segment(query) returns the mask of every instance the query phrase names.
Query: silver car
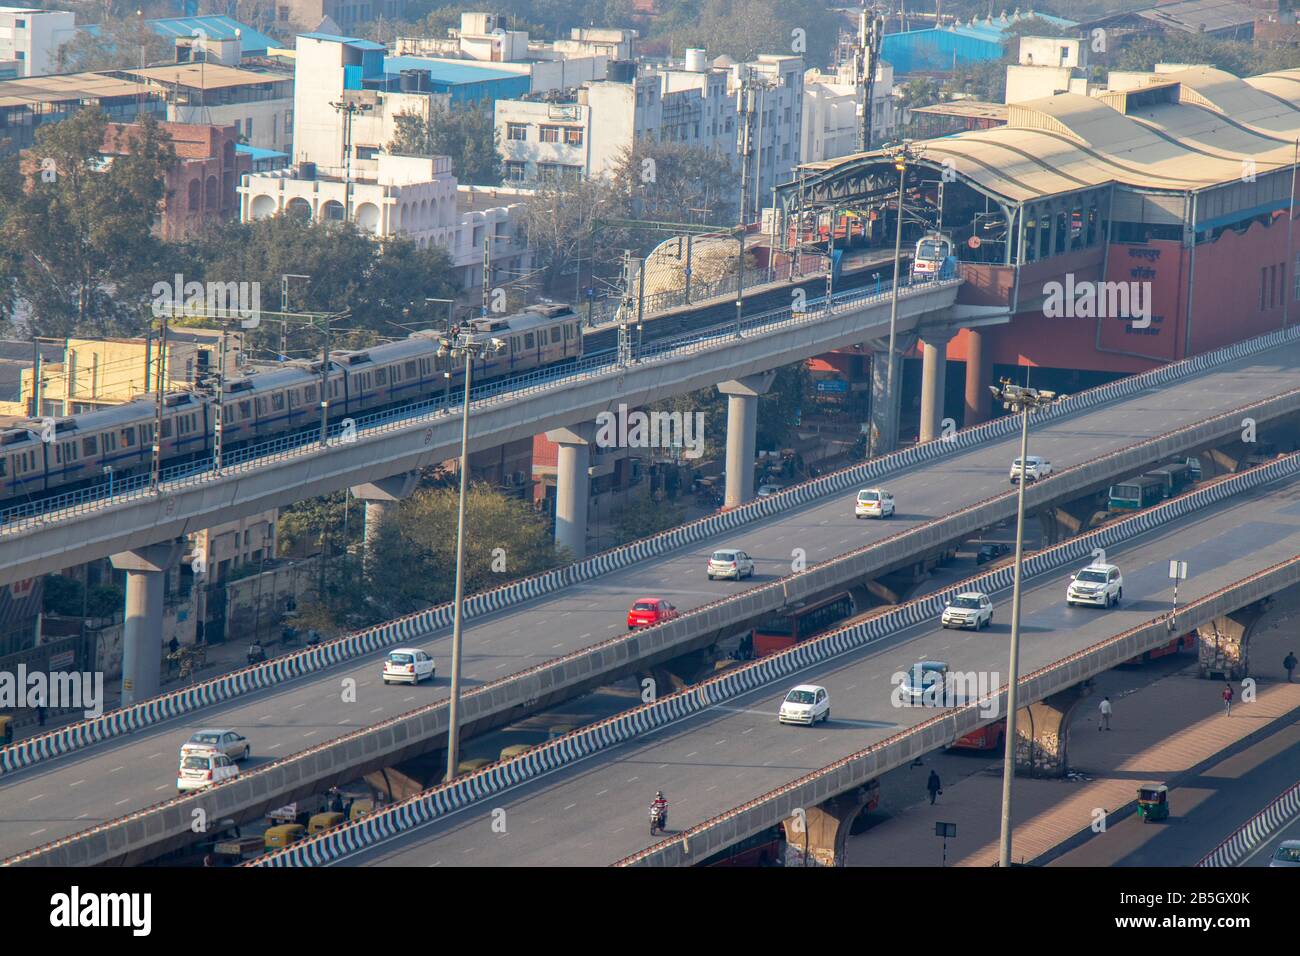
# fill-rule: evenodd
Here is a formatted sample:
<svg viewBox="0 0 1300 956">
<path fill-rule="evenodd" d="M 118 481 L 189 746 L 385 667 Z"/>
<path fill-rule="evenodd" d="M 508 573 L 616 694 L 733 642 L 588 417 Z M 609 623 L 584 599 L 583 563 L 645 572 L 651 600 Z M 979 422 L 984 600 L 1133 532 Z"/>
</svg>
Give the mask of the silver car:
<svg viewBox="0 0 1300 956">
<path fill-rule="evenodd" d="M 1278 846 L 1270 860 L 1269 867 L 1300 867 L 1300 840 L 1285 840 Z"/>
<path fill-rule="evenodd" d="M 182 758 L 190 753 L 213 751 L 223 753 L 232 760 L 244 760 L 250 756 L 251 747 L 247 739 L 233 730 L 223 729 L 201 729 L 193 734 L 180 750 Z"/>
<path fill-rule="evenodd" d="M 753 575 L 755 567 L 753 559 L 744 551 L 733 549 L 721 549 L 712 553 L 707 565 L 706 571 L 709 581 L 718 578 L 732 578 L 736 580 Z"/>
</svg>

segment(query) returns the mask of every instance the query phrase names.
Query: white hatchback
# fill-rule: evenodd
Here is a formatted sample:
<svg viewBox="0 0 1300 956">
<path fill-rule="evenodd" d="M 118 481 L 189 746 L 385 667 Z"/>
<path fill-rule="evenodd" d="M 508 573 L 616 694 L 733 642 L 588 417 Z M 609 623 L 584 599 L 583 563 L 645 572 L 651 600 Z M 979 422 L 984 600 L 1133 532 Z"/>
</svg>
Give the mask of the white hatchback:
<svg viewBox="0 0 1300 956">
<path fill-rule="evenodd" d="M 1009 470 L 1009 481 L 1014 484 L 1018 482 L 1023 474 L 1026 480 L 1033 482 L 1050 476 L 1052 472 L 1052 466 L 1051 462 L 1038 456 L 1027 456 L 1023 464 L 1019 458 L 1014 460 Z"/>
<path fill-rule="evenodd" d="M 712 553 L 706 567 L 706 573 L 709 580 L 717 578 L 732 578 L 738 581 L 744 577 L 751 577 L 755 569 L 754 561 L 746 552 L 734 549 L 722 549 Z"/>
<path fill-rule="evenodd" d="M 182 755 L 178 771 L 177 790 L 182 793 L 205 788 L 239 776 L 239 768 L 233 760 L 220 751 L 214 750 L 192 750 Z"/>
<path fill-rule="evenodd" d="M 417 684 L 426 677 L 431 679 L 435 677 L 436 665 L 432 657 L 422 650 L 409 648 L 397 648 L 390 652 L 384 663 L 382 678 L 385 685 L 395 682 Z"/>
<path fill-rule="evenodd" d="M 891 493 L 883 489 L 863 489 L 858 492 L 855 504 L 855 517 L 859 518 L 870 517 L 877 517 L 884 518 L 893 516 L 895 512 L 895 502 Z"/>
<path fill-rule="evenodd" d="M 805 684 L 793 688 L 782 703 L 778 715 L 778 722 L 783 723 L 799 723 L 811 726 L 818 721 L 828 721 L 830 716 L 829 694 L 823 686 Z"/>
</svg>

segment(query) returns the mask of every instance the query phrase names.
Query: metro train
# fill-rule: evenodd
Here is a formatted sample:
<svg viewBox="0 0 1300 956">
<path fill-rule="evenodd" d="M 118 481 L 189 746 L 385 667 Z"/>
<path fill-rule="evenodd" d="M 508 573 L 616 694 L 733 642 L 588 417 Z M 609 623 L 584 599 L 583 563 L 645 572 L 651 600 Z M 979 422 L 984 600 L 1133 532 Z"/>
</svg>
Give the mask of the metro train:
<svg viewBox="0 0 1300 956">
<path fill-rule="evenodd" d="M 72 416 L 40 419 L 12 418 L 0 424 L 0 507 L 54 491 L 72 490 L 102 481 L 109 468 L 116 477 L 139 473 L 150 469 L 157 397 L 150 395 L 116 406 Z M 463 385 L 463 360 L 438 355 L 440 331 L 420 330 L 405 339 L 355 351 L 331 351 L 327 386 L 331 422 L 411 402 Z M 223 389 L 222 429 L 223 450 L 320 427 L 321 361 L 293 360 L 273 369 L 229 377 Z M 565 304 L 532 305 L 513 315 L 471 319 L 470 327 L 474 340 L 502 339 L 507 345 L 499 352 L 488 352 L 474 364 L 475 384 L 543 367 L 575 362 L 584 353 L 580 318 Z M 194 391 L 167 392 L 161 422 L 162 466 L 206 458 L 212 454 L 216 395 Z"/>
<path fill-rule="evenodd" d="M 931 232 L 916 242 L 911 272 L 913 280 L 922 279 L 944 278 L 945 266 L 954 255 L 954 246 L 952 240 L 942 234 Z"/>
</svg>

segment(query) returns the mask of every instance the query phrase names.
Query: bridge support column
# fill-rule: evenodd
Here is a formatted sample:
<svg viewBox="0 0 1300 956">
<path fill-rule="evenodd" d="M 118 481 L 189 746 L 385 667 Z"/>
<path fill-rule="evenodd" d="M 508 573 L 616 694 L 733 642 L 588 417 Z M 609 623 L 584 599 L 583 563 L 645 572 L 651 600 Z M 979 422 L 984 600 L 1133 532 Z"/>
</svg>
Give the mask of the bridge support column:
<svg viewBox="0 0 1300 956">
<path fill-rule="evenodd" d="M 1241 680 L 1248 675 L 1249 638 L 1255 627 L 1266 612 L 1271 602 L 1266 599 L 1247 606 L 1197 628 L 1198 646 L 1198 669 L 1200 677 L 1208 679 Z"/>
<path fill-rule="evenodd" d="M 113 567 L 127 572 L 123 640 L 122 685 L 121 700 L 124 707 L 156 695 L 160 688 L 165 596 L 164 589 L 166 571 L 176 563 L 181 553 L 181 544 L 178 540 L 111 555 Z"/>
<path fill-rule="evenodd" d="M 879 798 L 879 783 L 873 780 L 862 786 L 786 818 L 784 825 L 787 837 L 785 866 L 844 866 L 845 846 L 853 822 L 864 808 L 875 805 Z"/>
<path fill-rule="evenodd" d="M 364 502 L 365 514 L 363 537 L 363 562 L 368 570 L 381 525 L 395 509 L 395 505 L 413 492 L 418 482 L 418 474 L 412 471 L 377 481 L 355 486 L 351 490 L 353 496 Z"/>
<path fill-rule="evenodd" d="M 1090 530 L 1096 514 L 1103 509 L 1096 494 L 1090 494 L 1082 498 L 1044 509 L 1038 515 L 1043 537 L 1043 546 L 1048 547 L 1068 538 L 1082 534 Z"/>
<path fill-rule="evenodd" d="M 965 415 L 963 424 L 967 427 L 985 422 L 990 418 L 991 395 L 987 388 L 991 383 L 992 363 L 985 360 L 984 341 L 981 331 L 967 328 L 966 351 L 965 399 Z"/>
<path fill-rule="evenodd" d="M 1091 694 L 1091 684 L 1084 683 L 1052 695 L 1019 710 L 1017 716 L 1016 764 L 1018 773 L 1036 777 L 1064 777 L 1068 769 L 1068 726 L 1071 713 L 1080 701 Z"/>
<path fill-rule="evenodd" d="M 567 549 L 575 560 L 586 556 L 587 517 L 590 489 L 589 469 L 590 445 L 595 433 L 595 423 L 583 424 L 547 431 L 546 438 L 558 445 L 555 527 L 555 543 Z"/>
<path fill-rule="evenodd" d="M 752 499 L 754 492 L 754 475 L 758 398 L 769 390 L 776 374 L 772 371 L 718 384 L 718 390 L 728 398 L 725 507 L 734 508 Z"/>
<path fill-rule="evenodd" d="M 933 440 L 941 436 L 945 405 L 946 372 L 947 368 L 946 355 L 947 346 L 953 336 L 953 332 L 944 329 L 922 331 L 923 357 L 920 425 L 919 440 L 924 442 Z"/>
<path fill-rule="evenodd" d="M 895 347 L 893 379 L 893 395 L 889 394 L 889 357 L 887 340 L 871 342 L 872 354 L 872 383 L 871 418 L 872 440 L 869 446 L 873 455 L 878 456 L 891 452 L 897 447 L 901 401 L 902 381 L 902 356 L 911 346 L 915 339 L 914 335 L 898 335 Z"/>
</svg>

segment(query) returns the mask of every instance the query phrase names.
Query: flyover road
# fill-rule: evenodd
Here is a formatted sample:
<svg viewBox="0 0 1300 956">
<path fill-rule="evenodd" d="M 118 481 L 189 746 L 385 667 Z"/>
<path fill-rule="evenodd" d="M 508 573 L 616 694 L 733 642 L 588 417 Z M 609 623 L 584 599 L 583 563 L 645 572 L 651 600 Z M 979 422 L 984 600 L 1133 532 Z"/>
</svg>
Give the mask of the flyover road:
<svg viewBox="0 0 1300 956">
<path fill-rule="evenodd" d="M 369 865 L 597 865 L 613 863 L 650 845 L 646 807 L 657 788 L 670 800 L 670 837 L 934 716 L 935 708 L 893 706 L 891 677 L 923 659 L 943 659 L 955 670 L 988 674 L 991 693 L 1006 678 L 1010 591 L 994 594 L 995 624 L 983 632 L 944 631 L 936 621 L 911 628 L 896 637 L 820 665 L 593 756 L 352 857 L 348 862 Z M 1028 583 L 1023 599 L 1021 667 L 1026 674 L 1159 615 L 1170 607 L 1169 557 L 1187 559 L 1191 575 L 1180 586 L 1180 601 L 1193 600 L 1300 553 L 1300 478 L 1248 492 L 1107 550 L 1125 574 L 1124 602 L 1116 609 L 1066 608 L 1064 595 L 1070 569 L 1044 574 Z M 832 704 L 832 719 L 813 728 L 779 725 L 775 715 L 788 688 L 803 681 L 827 686 Z M 505 833 L 494 830 L 494 811 L 505 810 Z"/>
<path fill-rule="evenodd" d="M 1051 861 L 1050 866 L 1192 866 L 1273 801 L 1278 794 L 1296 785 L 1300 772 L 1300 724 L 1291 722 L 1241 751 L 1233 753 L 1170 790 L 1171 815 L 1168 821 L 1146 824 L 1135 813 L 1108 827 L 1106 832 Z M 1279 829 L 1237 864 L 1241 866 L 1267 866 L 1274 850 L 1284 839 L 1300 839 L 1300 815 Z M 1234 714 L 1249 720 L 1249 711 L 1234 705 Z M 1159 781 L 1135 779 L 1133 785 Z"/>
<path fill-rule="evenodd" d="M 725 539 L 697 543 L 608 575 L 470 622 L 465 631 L 463 673 L 467 687 L 509 675 L 625 633 L 625 612 L 635 598 L 655 594 L 670 598 L 679 608 L 690 609 L 790 573 L 792 550 L 804 548 L 809 563 L 825 560 L 907 528 L 918 526 L 1009 488 L 1006 472 L 1018 449 L 1018 437 L 992 442 L 901 473 L 887 482 L 898 502 L 898 516 L 885 521 L 859 521 L 852 516 L 852 494 L 828 497 L 749 525 Z M 155 804 L 172 794 L 178 747 L 197 727 L 232 727 L 250 738 L 254 756 L 281 758 L 447 696 L 450 641 L 446 631 L 416 644 L 431 651 L 438 660 L 438 681 L 419 687 L 384 687 L 378 677 L 382 653 L 242 698 L 0 778 L 0 858 Z M 1031 450 L 1052 460 L 1058 470 L 1130 444 L 1300 385 L 1300 342 L 1234 362 L 1220 369 L 1034 428 Z M 744 548 L 757 558 L 756 577 L 743 583 L 707 581 L 702 570 L 709 551 L 722 544 Z M 342 681 L 357 681 L 356 701 L 343 700 Z M 492 548 L 494 541 L 470 542 L 470 547 Z"/>
</svg>

